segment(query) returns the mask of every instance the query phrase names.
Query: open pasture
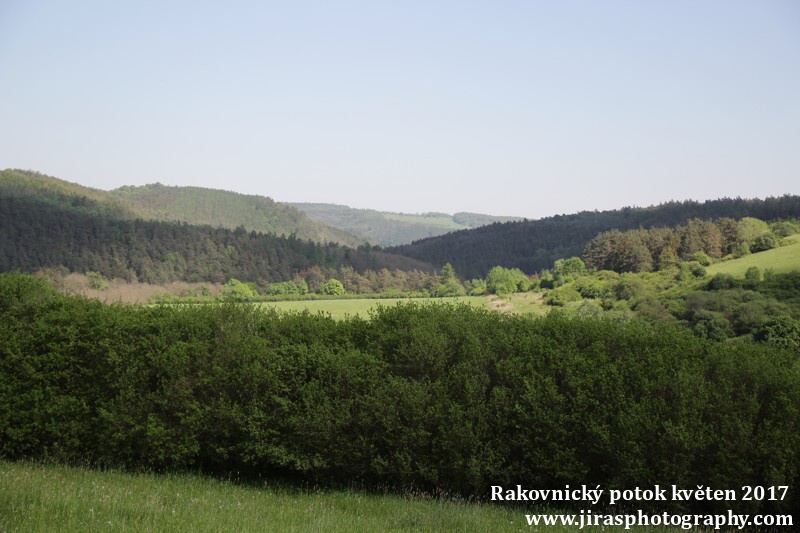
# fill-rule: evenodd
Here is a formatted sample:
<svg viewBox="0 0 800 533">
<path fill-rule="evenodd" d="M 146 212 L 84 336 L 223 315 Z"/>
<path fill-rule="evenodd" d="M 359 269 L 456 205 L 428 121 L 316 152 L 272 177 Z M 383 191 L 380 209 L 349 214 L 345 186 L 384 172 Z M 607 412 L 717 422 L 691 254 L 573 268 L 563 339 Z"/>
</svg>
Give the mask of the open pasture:
<svg viewBox="0 0 800 533">
<path fill-rule="evenodd" d="M 759 268 L 762 272 L 768 268 L 777 273 L 785 273 L 800 269 L 800 236 L 796 235 L 788 239 L 793 239 L 792 243 L 781 247 L 749 255 L 733 260 L 714 264 L 707 268 L 707 272 L 711 275 L 719 273 L 731 274 L 736 277 L 743 277 L 748 269 L 754 266 Z"/>
</svg>

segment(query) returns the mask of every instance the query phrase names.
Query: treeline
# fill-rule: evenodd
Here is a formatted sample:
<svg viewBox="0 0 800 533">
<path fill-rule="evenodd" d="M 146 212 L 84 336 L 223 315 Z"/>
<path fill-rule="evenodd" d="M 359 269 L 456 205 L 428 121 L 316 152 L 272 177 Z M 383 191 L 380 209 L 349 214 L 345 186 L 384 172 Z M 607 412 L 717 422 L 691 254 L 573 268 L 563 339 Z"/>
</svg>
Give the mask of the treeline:
<svg viewBox="0 0 800 533">
<path fill-rule="evenodd" d="M 246 231 L 242 228 L 232 230 L 180 223 L 122 219 L 107 217 L 23 198 L 0 198 L 0 271 L 20 270 L 29 272 L 62 266 L 73 272 L 96 272 L 105 277 L 158 284 L 178 280 L 204 282 L 224 282 L 232 278 L 255 282 L 276 282 L 288 280 L 301 271 L 316 266 L 331 268 L 346 265 L 357 271 L 388 269 L 411 270 L 430 270 L 429 265 L 407 258 L 378 251 L 356 250 L 332 244 L 324 245 L 290 236 L 286 237 Z"/>
<path fill-rule="evenodd" d="M 221 301 L 234 302 L 246 302 L 303 299 L 312 299 L 316 295 L 342 297 L 374 298 L 459 296 L 467 293 L 453 272 L 445 268 L 441 274 L 414 270 L 408 271 L 383 269 L 379 271 L 369 270 L 360 273 L 350 266 L 331 268 L 314 266 L 298 273 L 291 280 L 280 282 L 244 283 L 234 278 L 225 283 L 218 294 L 214 295 L 203 285 L 180 295 L 159 294 L 150 301 L 156 303 L 191 303 Z M 58 283 L 61 277 L 58 272 L 47 271 L 43 273 Z M 90 273 L 89 281 L 96 279 L 94 273 Z M 98 285 L 107 284 L 103 279 Z"/>
<path fill-rule="evenodd" d="M 763 199 L 722 199 L 703 202 L 671 202 L 648 208 L 624 208 L 619 210 L 562 215 L 536 220 L 495 224 L 474 229 L 458 231 L 442 236 L 421 240 L 408 245 L 388 249 L 438 266 L 450 262 L 465 278 L 483 278 L 493 266 L 499 265 L 508 268 L 517 268 L 530 273 L 549 268 L 557 259 L 581 255 L 588 242 L 600 233 L 616 229 L 622 231 L 641 228 L 672 227 L 685 224 L 692 219 L 714 220 L 725 217 L 736 219 L 752 217 L 769 222 L 800 217 L 800 196 L 786 195 L 780 197 Z"/>
<path fill-rule="evenodd" d="M 796 353 L 760 345 L 712 343 L 671 325 L 569 318 L 557 312 L 536 320 L 462 306 L 408 305 L 379 309 L 369 321 L 357 318 L 338 321 L 308 314 L 281 314 L 241 305 L 177 306 L 115 306 L 55 293 L 45 281 L 28 275 L 0 275 L 0 457 L 42 459 L 139 468 L 247 472 L 255 476 L 289 475 L 315 482 L 419 489 L 487 499 L 491 485 L 550 487 L 601 485 L 604 489 L 676 484 L 680 487 L 796 486 L 800 478 L 800 378 Z M 737 513 L 790 512 L 800 507 L 799 493 L 791 488 L 785 501 L 737 501 Z M 659 512 L 725 512 L 730 502 L 660 502 Z"/>
<path fill-rule="evenodd" d="M 701 263 L 709 264 L 711 260 L 727 257 L 736 258 L 778 247 L 781 238 L 800 232 L 800 224 L 796 221 L 785 221 L 774 223 L 772 227 L 763 221 L 749 216 L 740 220 L 724 217 L 716 220 L 691 219 L 684 227 L 640 229 L 625 231 L 613 230 L 599 234 L 588 243 L 584 251 L 584 257 L 587 267 L 602 270 L 611 270 L 617 272 L 646 272 L 674 267 L 681 261 L 691 261 L 699 258 Z"/>
</svg>

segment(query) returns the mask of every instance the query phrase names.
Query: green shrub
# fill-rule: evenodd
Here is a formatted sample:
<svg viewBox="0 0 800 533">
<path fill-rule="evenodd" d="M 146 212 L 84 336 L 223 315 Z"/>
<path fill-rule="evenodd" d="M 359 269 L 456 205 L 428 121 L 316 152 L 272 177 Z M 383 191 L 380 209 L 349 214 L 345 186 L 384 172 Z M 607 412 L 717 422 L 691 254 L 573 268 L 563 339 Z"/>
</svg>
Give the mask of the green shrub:
<svg viewBox="0 0 800 533">
<path fill-rule="evenodd" d="M 342 295 L 346 293 L 345 289 L 343 285 L 339 280 L 335 279 L 331 279 L 326 282 L 320 287 L 320 293 L 327 295 Z"/>
<path fill-rule="evenodd" d="M 552 290 L 550 292 L 547 300 L 548 304 L 555 306 L 564 306 L 569 303 L 581 300 L 581 294 L 570 285 L 565 285 Z"/>
<path fill-rule="evenodd" d="M 716 273 L 706 286 L 710 290 L 725 290 L 729 289 L 734 288 L 736 284 L 734 278 L 731 274 L 723 273 Z"/>
</svg>

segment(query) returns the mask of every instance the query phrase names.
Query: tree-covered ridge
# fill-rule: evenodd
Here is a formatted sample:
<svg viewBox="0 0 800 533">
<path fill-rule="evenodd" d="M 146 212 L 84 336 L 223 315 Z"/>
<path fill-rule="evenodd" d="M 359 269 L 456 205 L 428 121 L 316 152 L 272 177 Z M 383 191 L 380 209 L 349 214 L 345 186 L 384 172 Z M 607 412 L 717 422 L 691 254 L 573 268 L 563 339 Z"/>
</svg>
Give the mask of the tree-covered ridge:
<svg viewBox="0 0 800 533">
<path fill-rule="evenodd" d="M 184 223 L 120 219 L 81 212 L 71 208 L 23 198 L 0 198 L 0 271 L 18 270 L 32 272 L 45 268 L 62 267 L 75 272 L 96 272 L 106 277 L 157 283 L 179 280 L 223 282 L 232 278 L 254 282 L 276 282 L 288 280 L 301 271 L 315 266 L 326 267 L 350 266 L 359 271 L 370 269 L 431 270 L 430 266 L 415 260 L 387 253 L 351 249 L 332 244 L 324 245 L 292 236 L 286 237 L 247 231 L 191 225 Z"/>
<path fill-rule="evenodd" d="M 427 213 L 415 215 L 384 212 L 370 209 L 358 209 L 341 205 L 318 203 L 293 203 L 292 205 L 303 211 L 312 219 L 353 234 L 362 236 L 381 246 L 394 246 L 410 243 L 417 240 L 463 229 L 467 229 L 500 222 L 522 220 L 518 217 L 505 217 L 463 212 L 452 215 L 445 213 Z"/>
<path fill-rule="evenodd" d="M 249 231 L 288 235 L 293 234 L 298 238 L 322 243 L 333 242 L 353 247 L 364 244 L 366 240 L 349 233 L 310 219 L 305 213 L 289 204 L 277 202 L 268 197 L 206 188 L 169 186 L 157 183 L 143 186 L 126 186 L 113 190 L 112 194 L 130 204 L 147 218 L 187 222 L 191 224 L 216 226 L 232 229 L 242 226 Z"/>
<path fill-rule="evenodd" d="M 717 219 L 725 217 L 736 219 L 752 217 L 767 221 L 800 217 L 800 196 L 785 195 L 780 197 L 762 199 L 718 199 L 700 203 L 695 201 L 673 202 L 645 208 L 630 207 L 602 212 L 585 212 L 569 215 L 559 215 L 542 219 L 490 225 L 426 239 L 390 249 L 395 252 L 439 265 L 450 262 L 460 274 L 468 278 L 484 277 L 493 266 L 515 267 L 530 273 L 549 268 L 557 259 L 581 255 L 587 243 L 600 233 L 616 229 L 621 231 L 641 228 L 670 227 L 685 224 L 692 219 Z"/>
<path fill-rule="evenodd" d="M 28 170 L 7 169 L 0 171 L 0 198 L 13 198 L 28 199 L 52 205 L 65 207 L 79 212 L 121 218 L 145 218 L 143 214 L 128 203 L 105 191 L 82 186 L 37 172 Z"/>
</svg>

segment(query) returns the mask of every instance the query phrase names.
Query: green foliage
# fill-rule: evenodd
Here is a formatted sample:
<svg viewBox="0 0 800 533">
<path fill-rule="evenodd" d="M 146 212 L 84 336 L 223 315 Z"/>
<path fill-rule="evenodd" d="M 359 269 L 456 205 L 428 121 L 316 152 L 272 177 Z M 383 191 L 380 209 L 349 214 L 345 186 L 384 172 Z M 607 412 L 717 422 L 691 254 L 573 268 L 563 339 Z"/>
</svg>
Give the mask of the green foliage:
<svg viewBox="0 0 800 533">
<path fill-rule="evenodd" d="M 749 267 L 745 273 L 745 279 L 755 282 L 760 282 L 762 279 L 761 270 L 757 266 Z"/>
<path fill-rule="evenodd" d="M 446 263 L 442 269 L 442 271 L 439 277 L 439 283 L 432 295 L 438 297 L 454 297 L 466 295 L 466 290 L 458 278 L 454 269 L 450 263 Z"/>
<path fill-rule="evenodd" d="M 487 291 L 486 286 L 486 281 L 481 279 L 473 279 L 467 283 L 466 289 L 469 296 L 480 296 L 486 294 Z"/>
<path fill-rule="evenodd" d="M 534 319 L 451 305 L 400 305 L 375 309 L 369 320 L 357 318 L 336 321 L 322 315 L 279 313 L 239 304 L 140 307 L 114 306 L 54 293 L 48 282 L 19 274 L 0 276 L 0 456 L 11 459 L 25 457 L 163 470 L 186 469 L 271 475 L 277 472 L 317 483 L 359 483 L 374 487 L 412 487 L 468 496 L 486 496 L 489 485 L 513 485 L 523 478 L 532 486 L 596 484 L 623 487 L 654 483 L 688 486 L 796 485 L 800 478 L 800 385 L 795 352 L 764 344 L 720 343 L 698 338 L 679 326 L 596 319 L 574 319 L 559 311 Z M 792 492 L 788 500 L 743 502 L 740 513 L 766 512 L 798 508 L 798 496 Z M 727 503 L 693 501 L 668 510 L 714 512 Z M 697 321 L 714 325 L 714 317 L 696 313 Z"/>
<path fill-rule="evenodd" d="M 800 350 L 800 321 L 787 316 L 772 317 L 754 332 L 754 339 L 758 341 L 793 350 Z"/>
<path fill-rule="evenodd" d="M 583 276 L 576 279 L 573 285 L 583 298 L 600 299 L 609 295 L 611 291 L 611 285 L 609 282 L 598 279 L 598 276 Z"/>
<path fill-rule="evenodd" d="M 571 302 L 575 302 L 581 300 L 581 294 L 573 287 L 568 285 L 559 287 L 549 292 L 547 301 L 550 305 L 559 306 L 564 306 Z"/>
<path fill-rule="evenodd" d="M 729 321 L 720 313 L 704 310 L 700 310 L 694 314 L 694 324 L 693 329 L 696 334 L 701 337 L 719 341 L 733 336 L 733 330 Z"/>
<path fill-rule="evenodd" d="M 560 259 L 555 261 L 552 272 L 557 285 L 562 285 L 571 281 L 583 275 L 587 272 L 585 263 L 578 257 L 572 257 L 567 259 Z"/>
<path fill-rule="evenodd" d="M 346 293 L 345 289 L 343 285 L 339 280 L 335 279 L 330 279 L 320 287 L 320 293 L 327 295 L 342 295 Z"/>
<path fill-rule="evenodd" d="M 739 242 L 746 243 L 752 247 L 758 238 L 771 233 L 771 231 L 768 224 L 762 220 L 751 217 L 744 217 L 739 222 L 737 228 L 737 235 Z"/>
<path fill-rule="evenodd" d="M 711 258 L 705 252 L 699 251 L 692 255 L 692 260 L 697 262 L 703 266 L 710 266 L 713 262 Z"/>
<path fill-rule="evenodd" d="M 524 292 L 530 289 L 531 283 L 529 278 L 519 269 L 509 269 L 499 266 L 495 266 L 488 273 L 486 279 L 486 291 L 491 294 L 502 295 L 507 295 L 516 292 Z"/>
<path fill-rule="evenodd" d="M 232 279 L 222 286 L 220 293 L 221 300 L 235 302 L 243 302 L 252 301 L 256 296 L 256 294 L 250 286 L 235 279 Z"/>
<path fill-rule="evenodd" d="M 623 274 L 614 287 L 614 295 L 619 300 L 632 300 L 644 297 L 651 294 L 652 288 L 639 276 L 632 274 Z"/>
<path fill-rule="evenodd" d="M 773 234 L 767 233 L 768 234 L 763 234 L 755 238 L 751 247 L 750 246 L 751 252 L 756 253 L 761 252 L 775 248 L 779 245 L 779 238 Z"/>
<path fill-rule="evenodd" d="M 264 288 L 263 293 L 269 295 L 288 295 L 292 294 L 301 295 L 308 293 L 308 286 L 305 280 L 301 280 L 298 284 L 293 281 L 289 281 L 270 284 Z"/>
<path fill-rule="evenodd" d="M 786 220 L 773 223 L 770 227 L 774 234 L 780 237 L 788 237 L 797 233 L 800 233 L 800 221 L 796 220 Z"/>
<path fill-rule="evenodd" d="M 729 289 L 733 288 L 736 284 L 733 276 L 729 274 L 721 273 L 717 273 L 708 283 L 707 288 L 710 290 L 722 290 Z"/>
<path fill-rule="evenodd" d="M 698 262 L 694 261 L 687 262 L 681 263 L 679 271 L 676 277 L 680 281 L 686 281 L 694 279 L 703 279 L 707 274 L 705 267 Z"/>
</svg>

